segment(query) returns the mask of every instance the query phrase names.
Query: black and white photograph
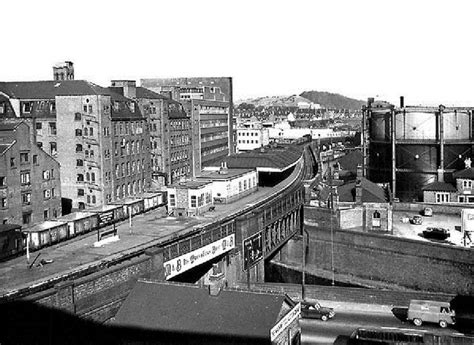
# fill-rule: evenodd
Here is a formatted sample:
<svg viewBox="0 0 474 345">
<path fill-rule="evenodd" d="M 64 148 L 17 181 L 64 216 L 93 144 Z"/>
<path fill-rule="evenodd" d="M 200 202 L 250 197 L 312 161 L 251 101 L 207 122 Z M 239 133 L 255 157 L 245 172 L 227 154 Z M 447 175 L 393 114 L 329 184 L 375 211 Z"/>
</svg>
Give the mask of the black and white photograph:
<svg viewBox="0 0 474 345">
<path fill-rule="evenodd" d="M 332 0 L 154 0 L 62 0 L 8 0 L 0 5 L 3 47 L 0 62 L 0 345 L 155 345 L 246 344 L 303 345 L 315 344 L 474 345 L 474 3 L 468 0 Z"/>
</svg>

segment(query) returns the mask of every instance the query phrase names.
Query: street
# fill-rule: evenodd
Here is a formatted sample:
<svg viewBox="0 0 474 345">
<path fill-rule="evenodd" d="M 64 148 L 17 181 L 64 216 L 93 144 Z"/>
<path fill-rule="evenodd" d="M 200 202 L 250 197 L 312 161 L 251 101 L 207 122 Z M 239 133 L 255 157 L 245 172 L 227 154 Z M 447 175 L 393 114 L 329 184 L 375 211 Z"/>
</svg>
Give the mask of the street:
<svg viewBox="0 0 474 345">
<path fill-rule="evenodd" d="M 349 336 L 358 328 L 396 328 L 405 330 L 434 332 L 442 334 L 460 334 L 457 330 L 453 328 L 442 329 L 435 324 L 425 324 L 419 328 L 407 321 L 402 321 L 406 312 L 406 308 L 393 308 L 393 311 L 385 310 L 370 310 L 361 306 L 361 311 L 347 310 L 339 311 L 336 309 L 336 314 L 334 318 L 326 322 L 316 319 L 300 319 L 301 333 L 302 331 L 301 344 L 346 344 Z"/>
</svg>

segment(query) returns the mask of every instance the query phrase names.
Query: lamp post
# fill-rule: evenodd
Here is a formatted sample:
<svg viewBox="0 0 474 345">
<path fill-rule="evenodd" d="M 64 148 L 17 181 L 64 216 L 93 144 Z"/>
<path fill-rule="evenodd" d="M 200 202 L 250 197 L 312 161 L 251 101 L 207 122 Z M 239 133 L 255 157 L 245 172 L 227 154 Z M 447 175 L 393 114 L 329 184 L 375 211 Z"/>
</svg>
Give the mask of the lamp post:
<svg viewBox="0 0 474 345">
<path fill-rule="evenodd" d="M 305 273 L 307 256 L 308 248 L 309 239 L 309 235 L 308 231 L 305 229 L 303 224 L 302 233 L 303 233 L 302 240 L 303 249 L 302 254 L 302 301 L 306 300 L 305 299 Z M 307 241 L 305 241 L 305 237 L 304 234 L 306 234 Z"/>
</svg>

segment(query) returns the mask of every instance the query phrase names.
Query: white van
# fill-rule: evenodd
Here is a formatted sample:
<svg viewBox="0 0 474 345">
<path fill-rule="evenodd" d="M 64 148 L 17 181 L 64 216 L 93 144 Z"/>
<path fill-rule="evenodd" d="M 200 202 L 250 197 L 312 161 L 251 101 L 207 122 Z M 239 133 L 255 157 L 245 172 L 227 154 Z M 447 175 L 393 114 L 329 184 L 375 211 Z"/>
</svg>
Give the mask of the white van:
<svg viewBox="0 0 474 345">
<path fill-rule="evenodd" d="M 407 320 L 412 321 L 417 326 L 421 326 L 423 322 L 428 322 L 437 323 L 443 328 L 447 327 L 448 324 L 455 324 L 455 311 L 450 308 L 450 304 L 448 302 L 444 302 L 424 300 L 411 300 L 410 304 L 408 309 Z"/>
</svg>

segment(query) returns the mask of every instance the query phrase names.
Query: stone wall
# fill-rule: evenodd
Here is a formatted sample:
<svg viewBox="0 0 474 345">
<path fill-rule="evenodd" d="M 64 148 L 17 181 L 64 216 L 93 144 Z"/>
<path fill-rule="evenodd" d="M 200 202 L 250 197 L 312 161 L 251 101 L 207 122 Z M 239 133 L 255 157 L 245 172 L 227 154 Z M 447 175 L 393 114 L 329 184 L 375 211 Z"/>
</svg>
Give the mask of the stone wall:
<svg viewBox="0 0 474 345">
<path fill-rule="evenodd" d="M 331 243 L 331 231 L 306 226 L 310 237 L 310 243 L 307 258 L 308 264 L 315 265 L 323 270 L 331 270 L 331 248 L 334 247 L 334 266 L 336 274 L 345 274 L 357 277 L 391 284 L 415 290 L 474 295 L 474 286 L 472 278 L 474 274 L 474 257 L 472 249 L 452 247 L 446 245 L 399 238 L 393 236 L 346 231 L 334 230 L 334 238 L 333 247 Z M 290 248 L 288 255 L 288 263 L 301 263 L 301 245 L 295 245 Z"/>
</svg>

